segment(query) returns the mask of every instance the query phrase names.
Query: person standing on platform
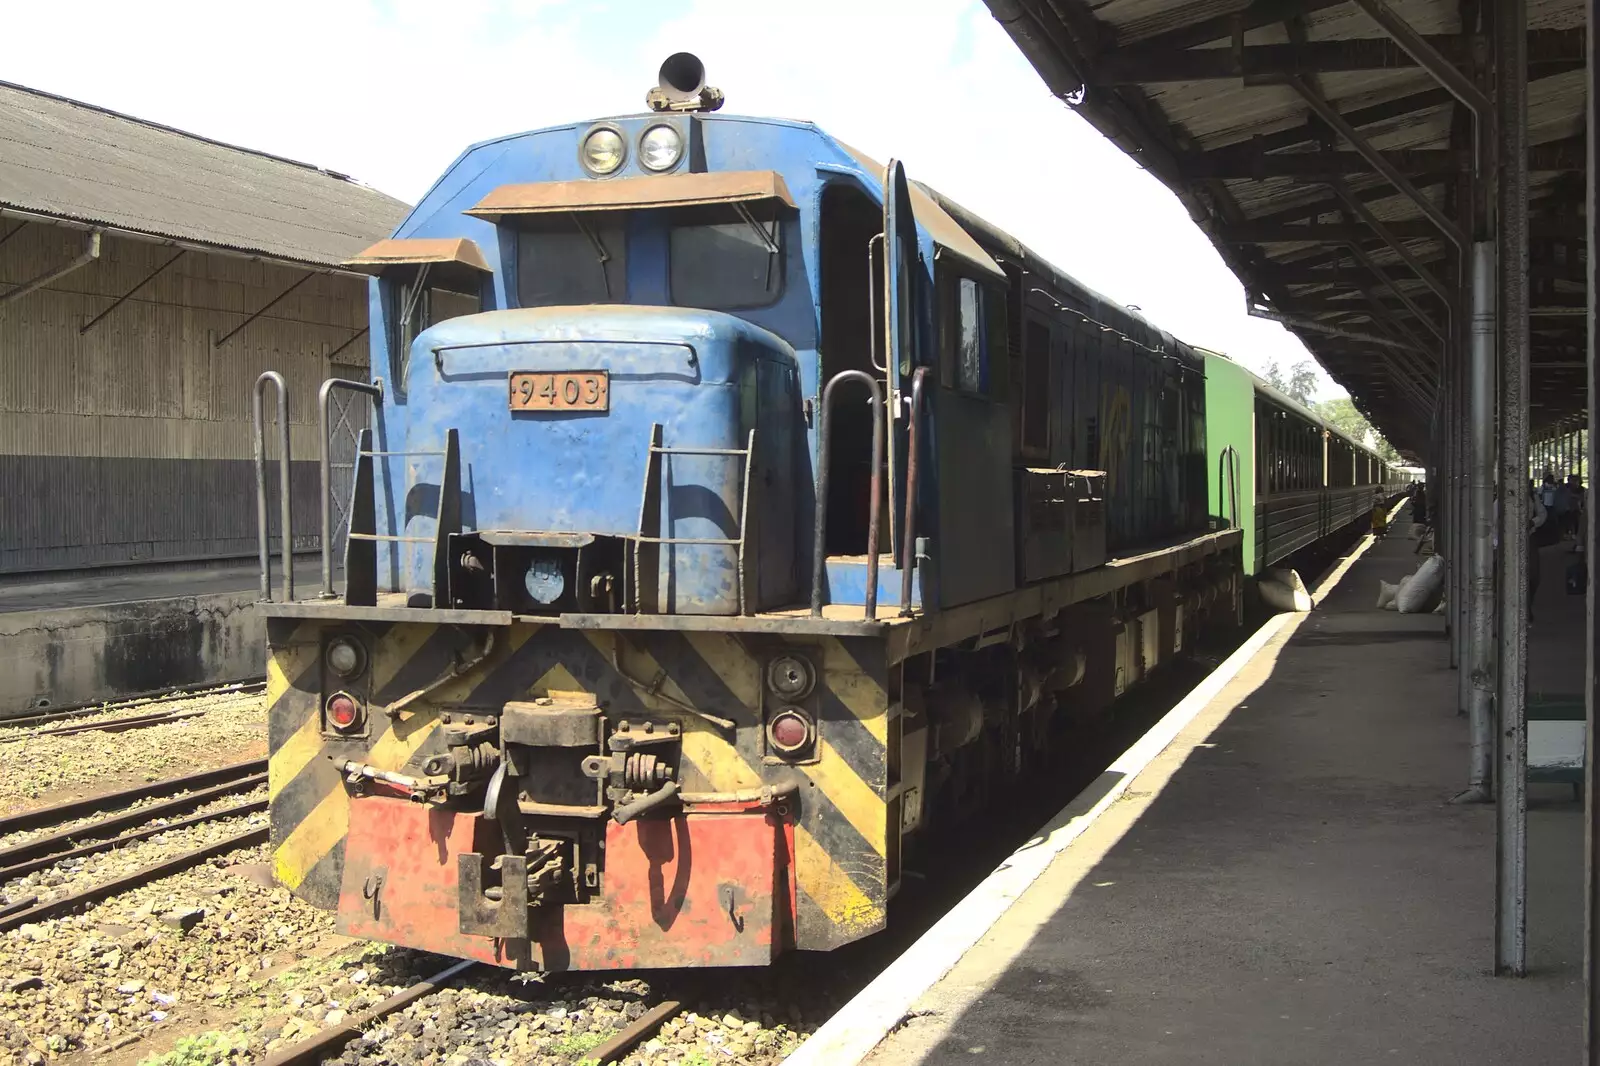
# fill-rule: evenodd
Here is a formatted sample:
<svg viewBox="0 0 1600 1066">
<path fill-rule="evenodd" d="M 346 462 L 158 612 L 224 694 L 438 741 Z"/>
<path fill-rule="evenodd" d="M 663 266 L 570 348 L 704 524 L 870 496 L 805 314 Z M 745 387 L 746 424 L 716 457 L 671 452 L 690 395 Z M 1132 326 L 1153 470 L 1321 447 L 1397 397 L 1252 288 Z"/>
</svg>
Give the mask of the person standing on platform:
<svg viewBox="0 0 1600 1066">
<path fill-rule="evenodd" d="M 1549 522 L 1553 528 L 1551 534 L 1551 543 L 1555 543 L 1562 539 L 1568 532 L 1573 503 L 1570 485 L 1566 481 L 1555 485 L 1550 501 L 1547 505 L 1550 511 Z"/>
<path fill-rule="evenodd" d="M 1527 551 L 1527 607 L 1529 624 L 1534 621 L 1534 604 L 1541 577 L 1541 549 L 1557 541 L 1559 534 L 1544 503 L 1545 494 L 1539 491 L 1531 492 L 1529 503 L 1529 527 Z M 1548 474 L 1546 479 L 1553 483 L 1553 479 Z"/>
<path fill-rule="evenodd" d="M 1427 526 L 1427 504 L 1426 483 L 1420 481 L 1415 484 L 1412 494 L 1412 521 L 1419 526 Z"/>
</svg>

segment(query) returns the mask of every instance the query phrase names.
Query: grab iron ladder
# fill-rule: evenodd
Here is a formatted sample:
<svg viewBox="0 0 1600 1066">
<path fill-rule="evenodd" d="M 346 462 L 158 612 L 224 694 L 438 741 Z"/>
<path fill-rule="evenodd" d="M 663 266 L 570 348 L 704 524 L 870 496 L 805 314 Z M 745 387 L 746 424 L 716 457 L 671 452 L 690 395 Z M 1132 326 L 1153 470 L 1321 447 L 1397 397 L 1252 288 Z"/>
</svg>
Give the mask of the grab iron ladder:
<svg viewBox="0 0 1600 1066">
<path fill-rule="evenodd" d="M 372 429 L 362 429 L 358 442 L 350 518 L 350 530 L 346 544 L 346 604 L 354 606 L 372 606 L 376 604 L 377 542 L 432 544 L 433 550 L 432 606 L 448 608 L 448 545 L 450 535 L 461 531 L 459 434 L 455 428 L 446 431 L 443 451 L 376 451 L 372 449 Z M 428 457 L 442 459 L 442 466 L 433 537 L 376 533 L 373 458 Z"/>
<path fill-rule="evenodd" d="M 754 428 L 749 432 L 746 448 L 667 447 L 662 444 L 663 426 L 653 422 L 650 432 L 639 522 L 634 551 L 631 586 L 625 599 L 634 613 L 657 613 L 659 602 L 660 551 L 662 545 L 694 545 L 731 547 L 736 549 L 738 614 L 748 614 L 749 598 L 747 588 L 746 559 L 751 471 L 756 435 Z M 742 460 L 743 467 L 737 537 L 661 537 L 661 489 L 664 472 L 661 456 L 720 456 Z"/>
</svg>

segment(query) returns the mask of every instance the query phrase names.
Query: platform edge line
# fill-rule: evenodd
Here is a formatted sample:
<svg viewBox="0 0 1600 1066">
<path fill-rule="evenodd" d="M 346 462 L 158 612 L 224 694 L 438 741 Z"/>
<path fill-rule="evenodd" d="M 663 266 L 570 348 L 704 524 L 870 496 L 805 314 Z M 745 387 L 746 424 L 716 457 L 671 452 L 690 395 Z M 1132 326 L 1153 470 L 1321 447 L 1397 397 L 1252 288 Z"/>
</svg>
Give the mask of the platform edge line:
<svg viewBox="0 0 1600 1066">
<path fill-rule="evenodd" d="M 1288 622 L 1305 616 L 1283 613 L 1268 619 L 1254 634 L 1046 824 L 799 1047 L 783 1061 L 783 1066 L 841 1066 L 860 1062 L 887 1036 L 925 992 L 944 978 L 1060 854 L 1118 800 L 1136 778 L 1222 690 Z M 1086 808 L 1081 801 L 1085 796 L 1099 796 Z"/>
<path fill-rule="evenodd" d="M 1286 626 L 1292 631 L 1309 615 L 1305 613 L 1280 613 L 1270 618 L 1211 673 L 986 878 L 782 1062 L 782 1066 L 854 1066 L 870 1054 L 904 1019 L 918 999 L 947 975 L 1066 848 L 1096 822 L 1125 793 L 1132 783 Z M 1311 596 L 1317 605 L 1377 540 L 1369 533 L 1322 579 Z M 1405 500 L 1391 510 L 1392 519 Z M 1084 798 L 1099 795 L 1086 806 Z"/>
</svg>

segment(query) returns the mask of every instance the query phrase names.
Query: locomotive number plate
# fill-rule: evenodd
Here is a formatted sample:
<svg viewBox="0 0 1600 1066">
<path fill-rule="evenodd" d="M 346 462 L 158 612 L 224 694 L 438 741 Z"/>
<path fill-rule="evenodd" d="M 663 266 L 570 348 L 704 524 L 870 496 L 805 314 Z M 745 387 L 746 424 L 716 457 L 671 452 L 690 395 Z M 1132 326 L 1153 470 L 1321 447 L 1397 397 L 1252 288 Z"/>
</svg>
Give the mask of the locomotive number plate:
<svg viewBox="0 0 1600 1066">
<path fill-rule="evenodd" d="M 511 372 L 509 379 L 509 406 L 511 410 L 576 410 L 605 412 L 609 410 L 609 381 L 607 372 L 522 372 Z"/>
</svg>

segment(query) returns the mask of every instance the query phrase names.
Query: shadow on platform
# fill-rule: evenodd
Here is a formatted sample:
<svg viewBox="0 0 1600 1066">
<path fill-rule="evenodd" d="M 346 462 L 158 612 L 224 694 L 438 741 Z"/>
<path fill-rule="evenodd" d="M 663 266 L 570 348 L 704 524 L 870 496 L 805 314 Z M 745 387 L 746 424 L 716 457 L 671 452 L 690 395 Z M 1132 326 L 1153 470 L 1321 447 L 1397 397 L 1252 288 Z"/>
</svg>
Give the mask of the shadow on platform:
<svg viewBox="0 0 1600 1066">
<path fill-rule="evenodd" d="M 1288 1063 L 1574 1061 L 1582 1050 L 1582 809 L 1565 786 L 1533 786 L 1530 817 L 1530 977 L 1493 978 L 1495 810 L 1447 802 L 1466 784 L 1467 724 L 1457 713 L 1441 618 L 1374 610 L 1379 579 L 1395 582 L 1418 563 L 1404 522 L 1350 569 L 1319 609 L 1277 635 L 1098 821 L 1066 851 L 867 1061 L 874 1063 Z M 1547 549 L 1530 651 L 1530 693 L 1581 692 L 1584 604 L 1564 591 L 1565 546 Z"/>
</svg>

